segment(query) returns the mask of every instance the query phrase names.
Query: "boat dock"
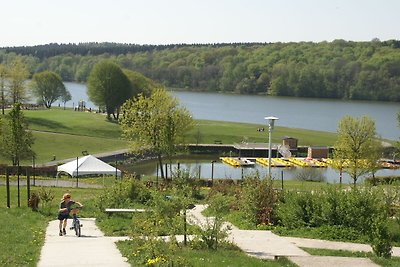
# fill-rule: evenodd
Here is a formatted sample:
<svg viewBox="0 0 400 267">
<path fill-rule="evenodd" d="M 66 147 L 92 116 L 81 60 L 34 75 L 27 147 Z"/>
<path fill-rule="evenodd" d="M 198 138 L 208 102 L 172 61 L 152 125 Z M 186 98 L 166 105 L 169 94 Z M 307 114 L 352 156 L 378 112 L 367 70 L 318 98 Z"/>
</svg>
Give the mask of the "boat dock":
<svg viewBox="0 0 400 267">
<path fill-rule="evenodd" d="M 331 165 L 339 164 L 334 159 L 328 158 L 315 159 L 307 158 L 299 158 L 291 157 L 289 158 L 271 158 L 271 167 L 296 167 L 294 166 L 302 167 L 306 167 L 325 168 Z M 268 167 L 269 165 L 269 159 L 264 157 L 256 157 L 258 158 L 250 157 L 220 157 L 220 160 L 224 163 L 234 167 L 253 167 L 256 163 Z M 381 159 L 379 162 L 382 168 L 396 169 L 400 167 L 400 164 L 396 162 L 392 162 Z M 342 163 L 343 167 L 348 165 L 348 160 L 344 160 Z M 361 164 L 365 162 L 364 160 L 360 160 Z"/>
<path fill-rule="evenodd" d="M 221 161 L 225 163 L 234 167 L 251 167 L 255 165 L 255 162 L 249 159 L 250 158 L 232 157 L 220 157 Z"/>
<path fill-rule="evenodd" d="M 292 167 L 296 166 L 305 167 L 318 167 L 322 168 L 328 166 L 328 164 L 320 160 L 303 158 L 271 158 L 271 167 Z M 265 166 L 269 166 L 269 159 L 259 157 L 255 158 L 231 157 L 220 157 L 220 160 L 224 163 L 234 167 L 251 167 L 255 165 L 255 163 Z"/>
</svg>

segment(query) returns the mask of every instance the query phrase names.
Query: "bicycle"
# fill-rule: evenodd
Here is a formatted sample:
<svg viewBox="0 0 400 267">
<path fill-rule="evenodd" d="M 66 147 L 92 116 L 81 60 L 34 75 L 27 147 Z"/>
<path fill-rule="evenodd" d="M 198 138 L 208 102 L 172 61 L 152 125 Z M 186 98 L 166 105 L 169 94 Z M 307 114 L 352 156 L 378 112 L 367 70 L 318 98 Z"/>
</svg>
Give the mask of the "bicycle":
<svg viewBox="0 0 400 267">
<path fill-rule="evenodd" d="M 77 237 L 80 237 L 81 235 L 81 227 L 83 227 L 83 226 L 80 222 L 78 216 L 77 218 L 77 214 L 82 207 L 74 207 L 72 210 L 73 214 L 73 218 L 72 227 L 70 227 L 70 230 L 74 230 Z"/>
</svg>

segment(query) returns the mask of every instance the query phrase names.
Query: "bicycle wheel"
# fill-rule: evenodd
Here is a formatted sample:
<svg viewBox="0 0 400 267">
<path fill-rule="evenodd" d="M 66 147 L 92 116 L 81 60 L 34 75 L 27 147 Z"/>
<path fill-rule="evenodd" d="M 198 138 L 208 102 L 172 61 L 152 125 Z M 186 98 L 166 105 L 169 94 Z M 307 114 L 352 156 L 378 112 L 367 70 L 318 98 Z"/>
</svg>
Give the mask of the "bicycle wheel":
<svg viewBox="0 0 400 267">
<path fill-rule="evenodd" d="M 74 226 L 75 230 L 76 236 L 80 237 L 81 235 L 81 228 L 79 220 L 76 220 L 76 222 Z"/>
</svg>

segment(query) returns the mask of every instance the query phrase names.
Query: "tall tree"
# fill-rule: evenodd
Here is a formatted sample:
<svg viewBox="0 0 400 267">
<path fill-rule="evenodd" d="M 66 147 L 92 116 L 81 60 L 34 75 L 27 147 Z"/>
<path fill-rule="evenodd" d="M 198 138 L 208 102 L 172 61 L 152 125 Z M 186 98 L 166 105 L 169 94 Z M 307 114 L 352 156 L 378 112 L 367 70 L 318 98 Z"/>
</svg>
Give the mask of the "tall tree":
<svg viewBox="0 0 400 267">
<path fill-rule="evenodd" d="M 7 158 L 11 160 L 13 165 L 15 166 L 19 164 L 20 160 L 26 159 L 32 157 L 34 154 L 32 147 L 34 141 L 32 133 L 28 130 L 28 126 L 23 114 L 19 103 L 14 105 L 12 110 L 7 114 L 6 119 L 2 121 L 0 129 L 0 154 Z"/>
<path fill-rule="evenodd" d="M 12 64 L 10 69 L 9 70 L 8 80 L 9 90 L 9 94 L 13 104 L 18 103 L 22 103 L 26 98 L 26 93 L 25 82 L 28 78 L 29 74 L 27 68 L 20 58 L 17 58 Z"/>
<path fill-rule="evenodd" d="M 112 113 L 114 119 L 118 119 L 121 105 L 128 99 L 132 97 L 131 85 L 127 77 L 123 72 L 120 67 L 110 61 L 105 60 L 96 64 L 93 68 L 88 78 L 87 87 L 88 96 L 92 102 L 101 107 L 105 107 L 107 114 L 107 118 L 110 119 Z"/>
<path fill-rule="evenodd" d="M 66 94 L 66 89 L 62 81 L 61 77 L 57 74 L 53 72 L 49 71 L 46 71 L 34 74 L 31 82 L 31 86 L 33 93 L 33 95 L 37 97 L 40 104 L 42 104 L 47 108 L 51 108 L 51 106 L 56 100 L 61 98 L 62 96 Z"/>
<path fill-rule="evenodd" d="M 133 71 L 126 69 L 122 70 L 129 80 L 131 84 L 131 92 L 133 97 L 134 97 L 138 96 L 141 92 L 144 96 L 150 96 L 152 91 L 156 89 L 157 88 L 161 88 L 161 85 L 157 84 L 157 83 L 138 72 Z"/>
<path fill-rule="evenodd" d="M 7 76 L 7 69 L 4 64 L 0 64 L 0 103 L 3 116 L 5 113 L 4 109 L 5 111 L 6 100 L 5 96 L 6 96 L 5 88 Z"/>
<path fill-rule="evenodd" d="M 348 173 L 353 180 L 354 185 L 356 185 L 357 180 L 360 176 L 370 172 L 376 170 L 376 165 L 380 155 L 381 144 L 376 136 L 375 123 L 373 120 L 368 117 L 364 116 L 360 118 L 356 118 L 349 116 L 345 116 L 340 121 L 338 125 L 338 139 L 334 146 L 334 158 L 338 161 L 342 162 L 341 167 L 344 172 Z"/>
<path fill-rule="evenodd" d="M 151 151 L 157 155 L 161 167 L 162 165 L 162 157 L 174 154 L 179 148 L 185 144 L 184 134 L 192 128 L 193 122 L 192 117 L 186 108 L 180 106 L 178 100 L 163 89 L 155 89 L 150 97 L 146 97 L 141 94 L 136 98 L 125 102 L 122 108 L 122 116 L 120 122 L 124 137 L 131 142 L 131 150 L 135 152 L 144 152 Z M 161 177 L 164 178 L 163 168 L 161 168 Z"/>
</svg>

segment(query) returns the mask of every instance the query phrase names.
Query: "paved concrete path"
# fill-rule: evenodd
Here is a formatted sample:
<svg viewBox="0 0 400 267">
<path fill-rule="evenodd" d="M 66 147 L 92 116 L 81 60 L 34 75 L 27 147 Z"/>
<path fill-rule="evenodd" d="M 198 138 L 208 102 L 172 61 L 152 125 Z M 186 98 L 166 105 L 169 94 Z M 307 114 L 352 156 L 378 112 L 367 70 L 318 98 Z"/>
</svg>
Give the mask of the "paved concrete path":
<svg viewBox="0 0 400 267">
<path fill-rule="evenodd" d="M 352 267 L 356 266 L 371 267 L 380 266 L 365 258 L 338 257 L 318 256 L 313 256 L 298 247 L 337 249 L 357 251 L 371 251 L 370 245 L 328 241 L 308 239 L 285 237 L 281 237 L 272 233 L 271 231 L 253 230 L 241 230 L 229 224 L 225 224 L 224 227 L 230 227 L 229 235 L 228 239 L 234 243 L 250 256 L 266 259 L 273 259 L 282 256 L 288 257 L 291 261 L 302 267 L 315 267 L 319 266 L 330 267 Z M 196 207 L 188 212 L 191 221 L 202 226 L 206 225 L 209 218 L 204 217 L 201 213 L 206 207 L 205 205 L 196 205 Z"/>
<path fill-rule="evenodd" d="M 104 266 L 127 267 L 131 265 L 126 261 L 117 248 L 114 242 L 122 238 L 105 237 L 101 231 L 95 226 L 95 219 L 87 218 L 80 218 L 81 222 L 83 225 L 81 237 L 76 237 L 73 231 L 68 228 L 66 236 L 59 236 L 58 224 L 59 220 L 51 221 L 49 224 L 46 231 L 45 243 L 42 248 L 38 267 L 77 266 L 87 267 L 90 266 Z M 67 228 L 71 225 L 72 220 L 69 220 Z"/>
<path fill-rule="evenodd" d="M 301 267 L 315 267 L 319 266 L 328 267 L 351 267 L 356 266 L 371 267 L 380 266 L 365 258 L 338 257 L 322 256 L 312 256 L 298 247 L 335 249 L 368 252 L 372 250 L 369 245 L 319 240 L 302 238 L 282 237 L 274 234 L 270 231 L 252 230 L 241 230 L 226 222 L 223 227 L 230 227 L 228 240 L 234 243 L 249 255 L 263 259 L 272 259 L 283 256 L 287 257 L 293 262 Z M 87 218 L 80 218 L 83 225 L 82 232 L 82 237 L 76 237 L 72 230 L 67 230 L 67 236 L 58 236 L 58 220 L 51 221 L 47 227 L 45 243 L 42 249 L 38 267 L 63 266 L 108 266 L 125 267 L 130 266 L 126 261 L 117 248 L 115 242 L 119 240 L 125 240 L 129 237 L 105 237 L 101 231 L 95 226 L 95 219 Z M 197 205 L 194 209 L 188 211 L 188 217 L 191 222 L 204 227 L 211 218 L 204 217 L 201 213 L 207 206 L 202 205 Z M 400 256 L 400 248 L 393 248 L 393 256 Z"/>
</svg>

